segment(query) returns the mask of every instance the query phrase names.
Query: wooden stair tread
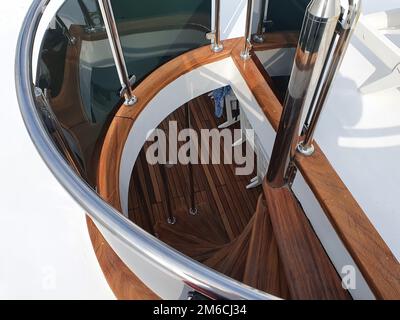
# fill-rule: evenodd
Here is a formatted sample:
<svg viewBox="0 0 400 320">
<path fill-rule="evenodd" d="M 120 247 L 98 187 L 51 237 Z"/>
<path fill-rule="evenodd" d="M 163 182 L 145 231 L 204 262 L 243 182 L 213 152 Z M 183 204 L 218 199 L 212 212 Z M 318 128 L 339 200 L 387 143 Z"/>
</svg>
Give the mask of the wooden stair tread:
<svg viewBox="0 0 400 320">
<path fill-rule="evenodd" d="M 238 238 L 222 248 L 218 251 L 210 258 L 204 262 L 204 264 L 230 277 L 239 281 L 243 281 L 244 272 L 246 264 L 247 255 L 250 239 L 252 232 L 253 227 L 254 217 L 253 217 L 242 233 Z"/>
<path fill-rule="evenodd" d="M 215 252 L 222 248 L 222 246 L 208 241 L 201 238 L 188 232 L 184 232 L 180 229 L 176 229 L 174 225 L 170 225 L 162 223 L 156 223 L 155 230 L 158 238 L 172 247 L 186 255 L 200 262 L 204 261 L 215 254 Z"/>
<path fill-rule="evenodd" d="M 194 216 L 190 216 L 190 219 L 183 219 L 188 222 L 185 225 L 186 230 L 191 230 L 194 234 L 198 234 L 203 236 L 207 234 L 207 240 L 218 245 L 224 245 L 228 243 L 229 239 L 224 228 L 221 225 L 217 219 L 219 218 L 217 213 L 212 211 L 210 205 L 204 202 L 202 203 L 197 203 L 198 215 Z M 180 214 L 189 215 L 189 209 L 184 210 L 178 210 L 177 216 L 179 220 Z"/>
<path fill-rule="evenodd" d="M 197 205 L 198 211 L 198 215 L 194 216 L 189 216 L 189 210 L 186 208 L 180 208 L 173 211 L 176 218 L 176 224 L 171 225 L 164 221 L 158 221 L 154 227 L 155 233 L 159 239 L 186 255 L 200 262 L 202 262 L 213 256 L 219 250 L 225 246 L 229 241 L 219 224 L 214 221 L 212 213 L 206 203 L 200 203 Z M 207 235 L 206 239 L 204 235 Z"/>
<path fill-rule="evenodd" d="M 185 207 L 181 207 L 173 211 L 173 214 L 176 218 L 176 224 L 172 226 L 168 224 L 166 220 L 158 221 L 154 227 L 162 225 L 166 227 L 172 227 L 174 230 L 182 232 L 184 234 L 190 234 L 216 246 L 221 246 L 229 243 L 229 239 L 219 223 L 214 220 L 216 214 L 211 211 L 209 205 L 203 202 L 197 204 L 198 211 L 198 215 L 194 216 L 190 216 L 189 209 Z"/>
<path fill-rule="evenodd" d="M 285 272 L 290 292 L 291 299 L 317 300 L 334 299 L 350 299 L 348 292 L 342 288 L 341 280 L 310 224 L 303 211 L 291 191 L 287 188 L 275 189 L 264 183 L 264 192 L 268 210 Z"/>
<path fill-rule="evenodd" d="M 280 258 L 276 239 L 273 230 L 269 214 L 266 205 L 264 196 L 262 194 L 259 198 L 256 212 L 247 256 L 243 282 L 248 285 L 281 298 L 286 299 L 290 298 L 289 290 L 281 259 Z"/>
</svg>

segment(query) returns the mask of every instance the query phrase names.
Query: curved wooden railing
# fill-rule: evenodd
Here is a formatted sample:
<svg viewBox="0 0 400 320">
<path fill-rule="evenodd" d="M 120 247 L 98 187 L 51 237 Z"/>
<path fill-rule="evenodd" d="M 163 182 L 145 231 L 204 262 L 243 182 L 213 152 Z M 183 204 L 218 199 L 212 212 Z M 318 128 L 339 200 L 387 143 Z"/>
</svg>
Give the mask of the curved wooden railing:
<svg viewBox="0 0 400 320">
<path fill-rule="evenodd" d="M 134 107 L 122 105 L 112 122 L 105 139 L 101 153 L 98 171 L 98 190 L 102 198 L 117 209 L 121 211 L 119 184 L 119 170 L 124 147 L 132 126 L 149 103 L 161 90 L 181 76 L 201 66 L 226 58 L 231 57 L 272 126 L 277 131 L 282 111 L 282 106 L 267 82 L 263 80 L 263 75 L 253 60 L 243 61 L 240 57 L 242 39 L 233 39 L 224 42 L 225 49 L 219 53 L 212 53 L 208 46 L 197 49 L 182 55 L 167 63 L 153 72 L 134 90 L 134 94 L 140 99 Z M 339 237 L 356 263 L 377 299 L 398 299 L 400 295 L 400 266 L 396 259 L 368 218 L 329 162 L 319 147 L 315 143 L 316 151 L 314 155 L 307 158 L 300 156 L 296 159 L 296 163 L 303 176 L 316 197 Z M 274 49 L 278 47 L 274 41 L 268 48 L 268 43 L 263 44 L 263 49 Z"/>
</svg>

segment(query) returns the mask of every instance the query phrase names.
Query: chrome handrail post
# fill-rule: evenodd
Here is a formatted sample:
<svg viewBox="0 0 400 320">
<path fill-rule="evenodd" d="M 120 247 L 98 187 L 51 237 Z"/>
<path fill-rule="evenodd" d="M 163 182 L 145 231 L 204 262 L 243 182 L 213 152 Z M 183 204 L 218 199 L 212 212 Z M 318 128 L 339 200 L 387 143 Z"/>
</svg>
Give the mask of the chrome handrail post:
<svg viewBox="0 0 400 320">
<path fill-rule="evenodd" d="M 260 0 L 260 18 L 258 26 L 257 32 L 253 37 L 253 41 L 257 43 L 263 43 L 264 41 L 264 34 L 265 14 L 267 13 L 265 13 L 267 6 L 267 2 L 270 0 Z"/>
<path fill-rule="evenodd" d="M 338 27 L 337 32 L 339 39 L 336 45 L 332 45 L 329 54 L 329 59 L 331 63 L 325 65 L 319 84 L 319 88 L 317 89 L 312 101 L 310 110 L 303 129 L 304 139 L 298 146 L 298 152 L 305 156 L 310 156 L 314 153 L 315 149 L 312 143 L 315 132 L 324 106 L 330 91 L 332 84 L 339 69 L 349 44 L 357 23 L 361 14 L 361 0 L 349 0 L 349 6 L 347 12 L 343 12 Z M 326 73 L 326 77 L 323 79 L 321 78 Z"/>
<path fill-rule="evenodd" d="M 214 0 L 215 11 L 214 12 L 214 29 L 211 33 L 207 34 L 207 38 L 211 40 L 212 42 L 211 46 L 211 50 L 216 53 L 220 52 L 224 49 L 222 41 L 221 43 L 221 38 L 220 13 L 221 3 L 220 5 L 221 0 Z"/>
<path fill-rule="evenodd" d="M 315 78 L 319 79 L 320 74 L 327 57 L 335 32 L 341 11 L 340 0 L 314 0 L 308 5 L 297 49 L 293 68 L 281 118 L 272 154 L 267 176 L 267 181 L 272 187 L 279 188 L 291 183 L 294 177 L 293 170 L 294 166 L 293 162 L 296 152 L 300 130 L 301 121 L 306 102 L 310 92 L 314 90 L 313 85 Z"/>
<path fill-rule="evenodd" d="M 251 55 L 250 52 L 252 48 L 251 37 L 252 18 L 253 10 L 253 4 L 254 4 L 253 0 L 248 0 L 247 6 L 246 21 L 245 34 L 244 47 L 240 54 L 242 60 L 246 60 L 250 59 Z"/>
<path fill-rule="evenodd" d="M 136 79 L 136 76 L 129 77 L 120 39 L 112 7 L 110 0 L 98 0 L 99 5 L 105 26 L 111 48 L 112 53 L 115 63 L 122 89 L 120 93 L 121 97 L 125 97 L 125 105 L 129 106 L 133 106 L 137 101 L 137 97 L 133 93 L 132 86 Z"/>
</svg>

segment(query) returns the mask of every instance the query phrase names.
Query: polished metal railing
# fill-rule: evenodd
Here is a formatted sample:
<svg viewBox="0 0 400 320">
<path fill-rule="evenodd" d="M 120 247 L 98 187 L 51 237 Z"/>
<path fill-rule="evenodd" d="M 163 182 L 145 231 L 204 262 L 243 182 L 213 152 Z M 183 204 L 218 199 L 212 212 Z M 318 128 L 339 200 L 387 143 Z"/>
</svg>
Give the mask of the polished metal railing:
<svg viewBox="0 0 400 320">
<path fill-rule="evenodd" d="M 104 29 L 102 25 L 101 27 L 100 15 L 94 14 L 92 11 L 91 13 L 83 0 L 77 0 L 77 2 L 81 10 L 84 19 L 86 24 L 85 31 L 88 33 L 95 33 L 99 31 L 104 31 Z M 100 10 L 100 6 L 99 8 L 98 2 L 95 2 L 96 6 L 96 10 L 97 8 L 99 12 Z M 95 21 L 96 17 L 98 21 L 96 23 Z"/>
<path fill-rule="evenodd" d="M 361 0 L 349 0 L 349 8 L 343 15 L 337 28 L 336 33 L 337 42 L 333 40 L 327 57 L 332 57 L 331 62 L 325 64 L 322 74 L 325 78 L 321 77 L 313 98 L 311 102 L 311 106 L 307 115 L 303 129 L 304 140 L 298 145 L 298 151 L 304 155 L 309 156 L 313 154 L 315 150 L 314 146 L 312 145 L 313 137 L 319 121 L 320 116 L 330 91 L 332 84 L 341 64 L 358 20 L 361 13 Z"/>
<path fill-rule="evenodd" d="M 74 36 L 72 36 L 62 19 L 58 16 L 57 16 L 55 20 L 55 21 L 59 26 L 61 28 L 64 35 L 68 40 L 69 45 L 75 45 L 77 40 Z"/>
<path fill-rule="evenodd" d="M 253 10 L 254 0 L 248 0 L 247 2 L 246 23 L 245 30 L 244 45 L 243 49 L 240 54 L 242 60 L 247 60 L 251 58 L 251 48 L 252 50 L 251 35 L 252 22 Z"/>
<path fill-rule="evenodd" d="M 241 300 L 242 299 L 276 299 L 276 297 L 249 287 L 206 267 L 176 251 L 149 234 L 126 218 L 102 199 L 86 182 L 79 177 L 71 166 L 60 153 L 47 131 L 36 106 L 35 90 L 33 82 L 32 65 L 33 48 L 38 27 L 49 0 L 34 0 L 27 14 L 23 23 L 17 45 L 15 70 L 17 95 L 22 115 L 27 129 L 39 153 L 48 167 L 60 183 L 96 223 L 100 228 L 106 231 L 108 236 L 113 238 L 114 242 L 123 247 L 125 252 L 128 251 L 141 259 L 140 263 L 145 271 L 147 266 L 152 269 L 157 265 L 157 272 L 164 275 L 174 283 L 178 283 L 177 288 L 188 287 L 200 292 L 210 298 Z M 176 298 L 180 297 L 182 291 L 176 292 Z M 155 278 L 160 278 L 155 274 Z"/>
<path fill-rule="evenodd" d="M 259 43 L 263 43 L 264 41 L 264 32 L 265 32 L 264 28 L 266 21 L 266 10 L 268 6 L 267 5 L 269 2 L 269 0 L 260 0 L 260 17 L 258 25 L 256 34 L 254 34 L 253 39 L 254 42 Z"/>
<path fill-rule="evenodd" d="M 301 32 L 287 94 L 284 104 L 284 108 L 276 138 L 267 175 L 267 180 L 270 185 L 278 188 L 292 183 L 296 172 L 294 161 L 297 150 L 305 155 L 312 155 L 313 149 L 311 142 L 322 110 L 327 98 L 334 77 L 338 70 L 349 43 L 350 37 L 360 14 L 360 0 L 349 0 L 349 9 L 343 9 L 339 0 L 313 0 L 308 6 Z M 305 129 L 301 130 L 303 115 L 308 113 Z M 299 145 L 299 137 L 302 131 L 305 135 L 305 140 Z"/>
<path fill-rule="evenodd" d="M 125 105 L 129 106 L 133 106 L 137 101 L 137 97 L 133 93 L 132 86 L 136 80 L 136 76 L 129 77 L 120 39 L 112 7 L 110 0 L 98 0 L 98 2 L 105 26 L 112 53 L 118 74 L 122 88 L 120 93 L 121 97 L 125 97 Z"/>
<path fill-rule="evenodd" d="M 55 141 L 61 150 L 61 151 L 75 171 L 78 174 L 83 178 L 86 178 L 85 171 L 81 164 L 79 160 L 71 149 L 67 140 L 64 134 L 62 126 L 58 120 L 51 107 L 48 99 L 49 94 L 47 89 L 42 90 L 40 87 L 34 87 L 34 93 L 36 101 L 36 105 L 38 109 L 43 116 L 44 121 L 49 131 L 49 133 L 53 135 Z"/>
<path fill-rule="evenodd" d="M 207 39 L 211 40 L 211 50 L 214 52 L 220 52 L 224 49 L 223 44 L 221 41 L 221 27 L 220 23 L 221 11 L 221 0 L 214 0 L 214 24 L 213 31 L 207 34 Z"/>
</svg>

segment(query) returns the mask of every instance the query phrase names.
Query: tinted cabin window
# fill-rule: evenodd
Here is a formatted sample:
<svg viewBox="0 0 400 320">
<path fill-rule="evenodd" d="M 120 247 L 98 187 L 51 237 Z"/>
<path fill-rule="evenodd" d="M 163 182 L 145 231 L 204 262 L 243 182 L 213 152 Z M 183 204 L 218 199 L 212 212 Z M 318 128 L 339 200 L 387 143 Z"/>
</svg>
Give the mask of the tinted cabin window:
<svg viewBox="0 0 400 320">
<path fill-rule="evenodd" d="M 76 155 L 82 162 L 91 184 L 95 185 L 95 175 L 98 157 L 104 137 L 111 119 L 115 112 L 119 103 L 120 84 L 106 35 L 97 0 L 67 0 L 59 10 L 51 23 L 43 40 L 38 65 L 36 85 L 46 90 L 51 107 L 63 128 Z M 129 73 L 137 76 L 137 85 L 150 73 L 166 62 L 183 53 L 209 43 L 204 36 L 211 28 L 211 0 L 149 0 L 143 1 L 121 0 L 113 0 L 112 4 Z"/>
<path fill-rule="evenodd" d="M 268 14 L 267 18 L 270 22 L 266 32 L 283 31 L 300 31 L 304 17 L 306 8 L 311 1 L 309 0 L 270 0 L 268 7 Z"/>
</svg>

